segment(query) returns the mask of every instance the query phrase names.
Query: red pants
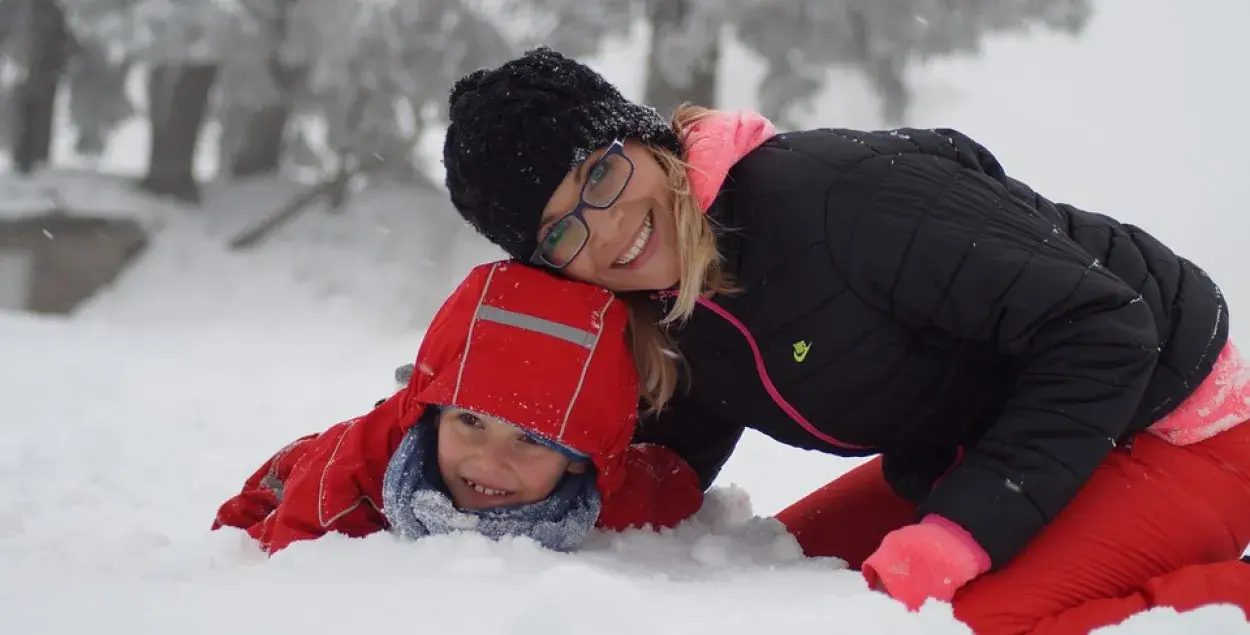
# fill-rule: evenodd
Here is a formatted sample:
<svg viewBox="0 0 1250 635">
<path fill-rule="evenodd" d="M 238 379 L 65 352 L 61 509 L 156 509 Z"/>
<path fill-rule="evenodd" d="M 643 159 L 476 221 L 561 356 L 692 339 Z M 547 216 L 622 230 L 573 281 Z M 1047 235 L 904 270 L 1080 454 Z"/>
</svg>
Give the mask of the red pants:
<svg viewBox="0 0 1250 635">
<path fill-rule="evenodd" d="M 1067 508 L 1006 566 L 972 581 L 953 598 L 955 616 L 982 635 L 1069 635 L 1120 622 L 1133 614 L 1160 605 L 1183 611 L 1214 603 L 1233 603 L 1250 612 L 1250 565 L 1239 560 L 1250 539 L 1250 422 L 1191 446 L 1173 446 L 1150 434 L 1139 434 L 1130 452 L 1115 450 Z M 893 494 L 883 479 L 878 458 L 848 473 L 779 513 L 777 517 L 792 532 L 808 556 L 840 556 L 857 570 L 889 531 L 915 521 L 914 506 Z"/>
</svg>

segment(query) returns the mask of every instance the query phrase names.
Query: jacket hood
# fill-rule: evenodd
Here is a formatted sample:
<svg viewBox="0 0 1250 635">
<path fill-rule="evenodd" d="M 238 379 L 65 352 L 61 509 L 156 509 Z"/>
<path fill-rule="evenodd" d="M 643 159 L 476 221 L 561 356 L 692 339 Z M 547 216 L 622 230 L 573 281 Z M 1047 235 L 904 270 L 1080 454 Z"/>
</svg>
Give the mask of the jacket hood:
<svg viewBox="0 0 1250 635">
<path fill-rule="evenodd" d="M 684 136 L 683 142 L 689 182 L 702 210 L 707 211 L 718 194 L 729 172 L 737 162 L 776 134 L 776 130 L 771 121 L 755 111 L 744 109 L 733 111 L 714 111 L 691 126 Z"/>
<path fill-rule="evenodd" d="M 508 260 L 476 266 L 444 303 L 432 321 L 421 344 L 407 388 L 408 412 L 419 412 L 429 405 L 458 407 L 493 416 L 589 456 L 597 469 L 597 487 L 604 497 L 618 488 L 623 477 L 623 459 L 636 427 L 639 392 L 637 373 L 626 337 L 627 311 L 623 302 L 603 288 L 557 276 L 541 269 Z"/>
</svg>

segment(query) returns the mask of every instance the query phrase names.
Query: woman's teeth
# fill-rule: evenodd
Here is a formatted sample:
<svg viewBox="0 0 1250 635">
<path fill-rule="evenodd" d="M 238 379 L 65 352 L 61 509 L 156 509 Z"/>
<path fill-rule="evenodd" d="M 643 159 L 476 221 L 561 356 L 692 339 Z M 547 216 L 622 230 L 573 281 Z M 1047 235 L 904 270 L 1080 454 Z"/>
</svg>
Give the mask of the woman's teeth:
<svg viewBox="0 0 1250 635">
<path fill-rule="evenodd" d="M 468 479 L 463 479 L 465 483 L 469 485 L 471 488 L 480 493 L 491 496 L 504 496 L 510 494 L 510 492 L 488 488 L 480 485 Z"/>
<path fill-rule="evenodd" d="M 653 224 L 652 215 L 648 214 L 644 221 L 644 223 L 633 244 L 625 255 L 615 261 L 615 265 L 627 265 L 634 261 L 638 256 L 644 252 L 653 233 Z"/>
</svg>

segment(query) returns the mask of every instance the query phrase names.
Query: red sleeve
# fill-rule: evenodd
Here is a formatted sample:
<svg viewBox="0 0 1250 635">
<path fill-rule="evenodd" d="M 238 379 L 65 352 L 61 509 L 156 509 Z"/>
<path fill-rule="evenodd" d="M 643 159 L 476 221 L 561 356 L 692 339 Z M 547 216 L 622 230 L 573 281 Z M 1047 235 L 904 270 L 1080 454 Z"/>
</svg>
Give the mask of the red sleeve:
<svg viewBox="0 0 1250 635">
<path fill-rule="evenodd" d="M 213 528 L 227 526 L 243 528 L 272 554 L 298 540 L 313 539 L 333 531 L 358 538 L 386 528 L 387 524 L 381 512 L 381 486 L 387 463 L 409 423 L 415 421 L 419 413 L 408 413 L 402 391 L 365 415 L 336 425 L 322 433 L 303 437 L 282 450 L 248 479 L 241 493 L 227 501 L 219 509 Z"/>
<path fill-rule="evenodd" d="M 702 506 L 703 496 L 697 476 L 691 467 L 669 448 L 653 444 L 632 444 L 627 451 L 624 480 L 618 489 L 605 498 L 597 525 L 601 529 L 619 531 L 629 528 L 650 525 L 655 529 L 672 527 L 692 516 Z"/>
<path fill-rule="evenodd" d="M 285 446 L 265 462 L 246 481 L 238 494 L 224 502 L 219 508 L 212 525 L 213 531 L 222 527 L 246 529 L 262 521 L 278 507 L 283 495 L 283 487 L 293 467 L 307 452 L 312 443 L 319 435 L 315 433 L 300 438 Z"/>
</svg>

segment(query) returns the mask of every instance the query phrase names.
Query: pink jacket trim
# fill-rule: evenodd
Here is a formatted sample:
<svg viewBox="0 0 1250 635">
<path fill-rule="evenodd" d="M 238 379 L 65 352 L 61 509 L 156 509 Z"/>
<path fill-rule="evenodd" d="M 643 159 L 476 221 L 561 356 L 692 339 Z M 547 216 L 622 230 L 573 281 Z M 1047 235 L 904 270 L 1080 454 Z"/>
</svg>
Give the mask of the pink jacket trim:
<svg viewBox="0 0 1250 635">
<path fill-rule="evenodd" d="M 1174 445 L 1188 445 L 1209 439 L 1250 419 L 1250 368 L 1230 339 L 1220 353 L 1211 372 L 1195 391 L 1179 406 L 1150 427 L 1148 431 Z"/>
<path fill-rule="evenodd" d="M 701 209 L 706 212 L 718 194 L 730 169 L 742 158 L 776 134 L 775 126 L 765 117 L 751 110 L 716 111 L 690 127 L 684 139 L 685 160 L 691 166 L 687 171 L 689 183 Z"/>
</svg>

